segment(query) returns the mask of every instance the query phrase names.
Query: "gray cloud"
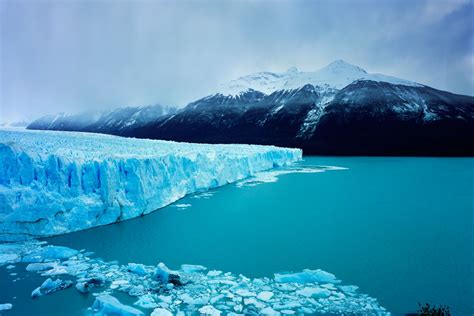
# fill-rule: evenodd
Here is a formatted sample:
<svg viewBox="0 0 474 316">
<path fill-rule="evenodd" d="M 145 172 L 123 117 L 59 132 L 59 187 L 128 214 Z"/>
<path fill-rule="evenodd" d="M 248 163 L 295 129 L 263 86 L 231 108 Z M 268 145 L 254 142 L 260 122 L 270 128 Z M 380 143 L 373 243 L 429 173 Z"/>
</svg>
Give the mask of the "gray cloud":
<svg viewBox="0 0 474 316">
<path fill-rule="evenodd" d="M 473 2 L 457 0 L 433 1 L 377 1 L 371 0 L 349 1 L 178 1 L 24 1 L 2 0 L 0 5 L 0 120 L 18 119 L 27 116 L 33 117 L 51 112 L 157 103 L 181 105 L 212 92 L 219 83 L 253 72 L 265 70 L 281 71 L 293 66 L 306 70 L 315 70 L 336 59 L 343 59 L 360 66 L 371 72 L 379 72 L 412 80 L 457 93 L 473 94 Z"/>
</svg>

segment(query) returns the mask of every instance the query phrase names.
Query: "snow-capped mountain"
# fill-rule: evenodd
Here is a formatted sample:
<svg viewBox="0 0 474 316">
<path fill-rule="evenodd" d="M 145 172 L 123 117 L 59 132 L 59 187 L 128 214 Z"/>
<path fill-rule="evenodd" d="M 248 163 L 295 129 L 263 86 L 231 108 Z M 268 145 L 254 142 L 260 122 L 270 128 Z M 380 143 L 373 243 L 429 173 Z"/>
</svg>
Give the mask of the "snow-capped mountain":
<svg viewBox="0 0 474 316">
<path fill-rule="evenodd" d="M 220 86 L 217 92 L 189 104 L 181 110 L 129 128 L 123 128 L 127 121 L 122 115 L 117 126 L 103 119 L 99 125 L 110 127 L 101 129 L 92 124 L 86 130 L 127 136 L 193 142 L 269 144 L 302 148 L 306 154 L 419 155 L 474 155 L 474 97 L 453 94 L 410 81 L 380 74 L 370 74 L 361 68 L 338 60 L 317 71 L 311 72 L 301 72 L 293 68 L 284 73 L 263 72 L 242 77 Z M 124 112 L 125 116 L 130 118 L 131 114 Z"/>
<path fill-rule="evenodd" d="M 221 85 L 216 93 L 224 95 L 236 96 L 248 90 L 254 90 L 269 94 L 279 90 L 292 90 L 300 88 L 307 84 L 315 86 L 337 89 L 341 89 L 353 82 L 357 80 L 369 80 L 379 82 L 385 82 L 393 84 L 411 86 L 423 86 L 414 82 L 380 74 L 370 74 L 360 67 L 350 64 L 342 60 L 337 60 L 324 67 L 314 72 L 303 72 L 294 67 L 290 68 L 285 73 L 262 72 L 244 76 Z"/>
<path fill-rule="evenodd" d="M 61 113 L 54 115 L 46 115 L 32 122 L 27 128 L 31 129 L 56 130 L 77 131 L 100 132 L 114 134 L 120 134 L 127 130 L 140 127 L 155 121 L 160 118 L 174 113 L 178 110 L 172 106 L 153 105 L 134 107 L 123 107 L 109 111 L 87 111 L 74 114 Z"/>
</svg>

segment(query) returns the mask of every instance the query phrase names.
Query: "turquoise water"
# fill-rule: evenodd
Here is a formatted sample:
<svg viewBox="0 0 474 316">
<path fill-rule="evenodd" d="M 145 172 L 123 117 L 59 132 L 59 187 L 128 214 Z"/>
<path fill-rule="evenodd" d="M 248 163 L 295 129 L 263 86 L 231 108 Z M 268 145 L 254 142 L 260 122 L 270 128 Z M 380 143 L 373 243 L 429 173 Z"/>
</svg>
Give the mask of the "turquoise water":
<svg viewBox="0 0 474 316">
<path fill-rule="evenodd" d="M 333 165 L 350 169 L 307 174 L 302 173 L 281 175 L 277 182 L 239 188 L 231 185 L 214 190 L 212 198 L 187 197 L 176 203 L 192 205 L 183 209 L 170 206 L 146 216 L 120 223 L 47 239 L 50 243 L 80 249 L 84 248 L 107 260 L 117 260 L 122 263 L 137 262 L 152 264 L 162 261 L 172 268 L 184 263 L 201 264 L 210 268 L 241 273 L 249 277 L 272 276 L 275 272 L 319 268 L 333 273 L 345 283 L 358 285 L 362 292 L 378 298 L 380 303 L 398 316 L 416 311 L 418 302 L 449 305 L 456 316 L 474 314 L 474 159 L 428 158 L 306 157 L 302 165 Z M 74 288 L 33 301 L 28 298 L 32 290 L 41 283 L 39 278 L 31 280 L 26 278 L 15 283 L 8 290 L 2 285 L 0 300 L 15 304 L 11 315 L 33 310 L 39 315 L 53 308 L 59 314 L 77 312 L 89 306 L 94 299 L 80 296 Z M 2 267 L 0 274 L 1 279 L 12 279 Z"/>
</svg>

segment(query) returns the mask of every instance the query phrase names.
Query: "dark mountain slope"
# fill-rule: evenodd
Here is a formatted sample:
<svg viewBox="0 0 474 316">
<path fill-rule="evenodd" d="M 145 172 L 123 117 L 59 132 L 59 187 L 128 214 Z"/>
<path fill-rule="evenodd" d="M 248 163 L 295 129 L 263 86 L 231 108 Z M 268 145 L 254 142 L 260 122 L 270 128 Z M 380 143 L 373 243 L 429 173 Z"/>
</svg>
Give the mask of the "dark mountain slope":
<svg viewBox="0 0 474 316">
<path fill-rule="evenodd" d="M 378 154 L 395 155 L 474 155 L 474 98 L 441 91 L 427 87 L 409 87 L 369 81 L 358 81 L 341 90 L 326 108 L 308 145 L 307 152 L 312 153 L 370 155 Z"/>
<path fill-rule="evenodd" d="M 296 90 L 285 90 L 277 91 L 269 95 L 242 101 L 207 98 L 194 102 L 174 116 L 163 122 L 149 124 L 131 131 L 129 136 L 196 142 L 219 143 L 243 143 L 266 144 L 301 147 L 306 154 L 371 155 L 474 155 L 474 98 L 441 91 L 424 86 L 407 86 L 367 80 L 359 80 L 338 91 L 309 85 Z"/>
</svg>

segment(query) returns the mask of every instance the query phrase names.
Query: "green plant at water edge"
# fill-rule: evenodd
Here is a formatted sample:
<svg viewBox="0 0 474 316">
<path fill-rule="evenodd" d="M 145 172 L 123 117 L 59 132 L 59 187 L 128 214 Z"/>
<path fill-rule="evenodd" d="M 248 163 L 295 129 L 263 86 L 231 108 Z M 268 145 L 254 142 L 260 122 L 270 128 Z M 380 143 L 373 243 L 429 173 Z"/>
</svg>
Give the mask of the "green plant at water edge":
<svg viewBox="0 0 474 316">
<path fill-rule="evenodd" d="M 441 305 L 437 307 L 438 306 L 430 306 L 430 304 L 426 303 L 422 306 L 419 302 L 418 305 L 419 305 L 418 314 L 421 316 L 450 316 L 451 314 L 449 308 L 449 306 L 445 306 Z"/>
</svg>

